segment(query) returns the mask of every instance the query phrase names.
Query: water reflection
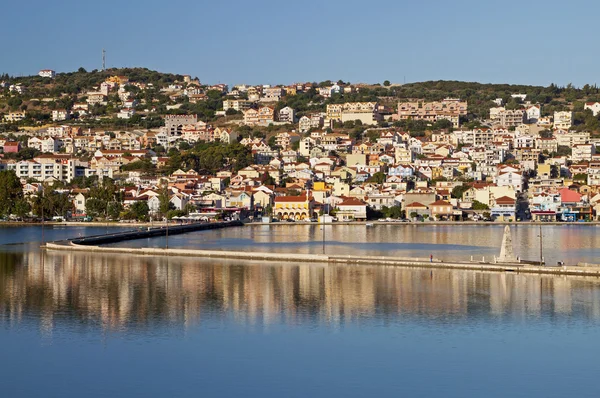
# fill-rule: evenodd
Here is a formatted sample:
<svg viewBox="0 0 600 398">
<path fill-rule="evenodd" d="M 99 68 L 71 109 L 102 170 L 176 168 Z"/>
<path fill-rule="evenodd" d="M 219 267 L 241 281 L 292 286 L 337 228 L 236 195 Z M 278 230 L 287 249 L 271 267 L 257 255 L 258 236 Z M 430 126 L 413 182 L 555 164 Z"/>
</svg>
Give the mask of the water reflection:
<svg viewBox="0 0 600 398">
<path fill-rule="evenodd" d="M 324 233 L 321 225 L 283 225 L 252 226 L 197 232 L 169 237 L 169 247 L 220 250 L 246 250 L 274 252 L 321 253 L 323 237 L 325 237 L 326 252 L 333 254 L 377 255 L 396 256 L 427 257 L 431 254 L 445 260 L 468 260 L 472 256 L 477 259 L 484 257 L 489 260 L 499 254 L 504 229 L 503 225 L 412 225 L 404 224 L 367 226 L 361 225 L 342 225 L 326 226 Z M 544 257 L 548 264 L 564 261 L 571 265 L 580 262 L 599 262 L 600 227 L 591 225 L 543 225 Z M 534 225 L 513 225 L 512 230 L 515 253 L 525 259 L 538 260 L 540 255 L 539 227 Z M 164 237 L 122 242 L 113 245 L 123 247 L 165 247 Z"/>
<path fill-rule="evenodd" d="M 19 253 L 3 252 L 0 256 L 0 323 L 17 324 L 25 320 L 38 322 L 41 330 L 49 334 L 58 323 L 76 328 L 89 327 L 108 330 L 149 329 L 164 325 L 186 327 L 201 324 L 204 318 L 231 318 L 244 325 L 267 326 L 274 323 L 327 325 L 335 327 L 370 319 L 401 321 L 403 317 L 423 317 L 445 323 L 457 323 L 472 319 L 575 316 L 587 319 L 598 319 L 600 315 L 600 282 L 593 278 L 561 277 L 438 270 L 434 271 L 391 267 L 365 267 L 287 264 L 269 265 L 216 260 L 207 261 L 189 258 L 164 258 L 53 252 L 44 255 L 34 252 Z"/>
</svg>

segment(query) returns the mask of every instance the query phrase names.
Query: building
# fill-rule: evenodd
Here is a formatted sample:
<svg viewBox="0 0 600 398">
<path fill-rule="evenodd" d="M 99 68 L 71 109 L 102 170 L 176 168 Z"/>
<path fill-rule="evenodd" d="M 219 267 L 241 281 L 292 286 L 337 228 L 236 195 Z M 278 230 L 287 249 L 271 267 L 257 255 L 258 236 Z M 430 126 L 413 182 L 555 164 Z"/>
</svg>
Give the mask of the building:
<svg viewBox="0 0 600 398">
<path fill-rule="evenodd" d="M 53 110 L 52 113 L 52 120 L 55 121 L 62 121 L 66 120 L 70 118 L 70 112 L 66 110 L 62 109 L 60 110 Z"/>
<path fill-rule="evenodd" d="M 577 144 L 572 147 L 572 153 L 571 158 L 572 162 L 577 163 L 585 161 L 592 161 L 592 156 L 596 153 L 594 144 Z"/>
<path fill-rule="evenodd" d="M 313 198 L 306 195 L 300 196 L 283 196 L 275 197 L 274 204 L 273 215 L 278 218 L 284 220 L 290 219 L 295 220 L 304 220 L 312 218 L 314 216 L 313 212 L 314 202 Z"/>
<path fill-rule="evenodd" d="M 523 124 L 526 118 L 526 112 L 522 109 L 508 110 L 503 107 L 496 107 L 490 109 L 490 120 L 493 125 L 505 127 L 515 127 Z"/>
<path fill-rule="evenodd" d="M 224 100 L 223 103 L 223 110 L 226 111 L 230 109 L 240 112 L 240 111 L 244 111 L 248 109 L 252 106 L 252 102 L 247 100 L 234 99 L 230 99 L 228 100 Z"/>
<path fill-rule="evenodd" d="M 278 115 L 278 121 L 280 122 L 294 124 L 292 123 L 296 123 L 296 119 L 295 110 L 292 108 L 288 106 L 285 107 L 279 110 Z"/>
<path fill-rule="evenodd" d="M 516 221 L 516 199 L 506 196 L 502 196 L 502 197 L 495 199 L 495 205 L 491 207 L 490 214 L 493 220 L 498 221 Z"/>
<path fill-rule="evenodd" d="M 562 111 L 560 112 L 555 112 L 554 115 L 554 128 L 567 130 L 571 128 L 573 121 L 573 113 L 569 111 Z"/>
<path fill-rule="evenodd" d="M 117 115 L 118 118 L 121 119 L 130 119 L 135 113 L 135 109 L 131 108 L 122 108 Z"/>
<path fill-rule="evenodd" d="M 538 123 L 538 122 L 541 117 L 541 106 L 539 105 L 533 105 L 529 107 L 528 107 L 526 111 L 526 118 L 528 123 L 533 124 Z"/>
<path fill-rule="evenodd" d="M 339 221 L 363 221 L 367 219 L 367 204 L 359 199 L 353 198 L 348 198 L 337 204 L 336 208 L 337 208 L 336 216 Z"/>
<path fill-rule="evenodd" d="M 284 95 L 284 91 L 282 87 L 271 87 L 267 88 L 263 88 L 263 95 L 260 99 L 261 102 L 277 102 L 281 100 L 281 99 Z"/>
<path fill-rule="evenodd" d="M 18 141 L 5 141 L 3 147 L 3 153 L 17 153 L 20 151 L 21 147 L 21 143 Z"/>
<path fill-rule="evenodd" d="M 32 160 L 27 160 L 16 162 L 6 163 L 6 170 L 14 170 L 18 177 L 24 179 L 30 179 L 35 181 L 42 182 L 50 178 L 65 182 L 71 182 L 74 178 L 85 176 L 85 171 L 87 164 L 76 159 L 69 159 L 68 157 L 57 155 L 41 155 Z"/>
<path fill-rule="evenodd" d="M 431 216 L 436 219 L 444 220 L 453 219 L 454 212 L 452 204 L 446 201 L 442 200 L 438 200 L 430 204 L 429 208 L 431 212 Z"/>
<path fill-rule="evenodd" d="M 378 104 L 375 102 L 352 102 L 354 103 L 334 104 L 327 105 L 327 120 L 332 121 L 338 121 L 342 122 L 359 120 L 366 125 L 376 125 L 381 120 L 381 116 L 378 111 Z"/>
<path fill-rule="evenodd" d="M 600 102 L 586 102 L 584 105 L 584 110 L 588 109 L 592 111 L 593 115 L 593 116 L 597 116 L 600 111 Z"/>
<path fill-rule="evenodd" d="M 16 112 L 9 112 L 8 114 L 4 115 L 3 120 L 6 122 L 18 122 L 26 118 L 26 112 L 24 111 L 20 111 Z"/>
<path fill-rule="evenodd" d="M 86 102 L 89 104 L 87 105 L 105 104 L 107 100 L 107 95 L 101 92 L 88 92 L 87 94 L 87 98 Z"/>
<path fill-rule="evenodd" d="M 275 110 L 271 107 L 265 106 L 258 109 L 249 109 L 244 112 L 244 124 L 249 126 L 256 125 L 263 126 L 267 126 L 275 122 Z"/>
<path fill-rule="evenodd" d="M 404 102 L 398 102 L 398 114 L 393 116 L 393 120 L 405 120 L 409 119 L 416 120 L 424 120 L 432 123 L 443 119 L 450 120 L 455 128 L 460 127 L 460 116 L 467 116 L 467 102 L 456 99 L 447 98 L 441 101 L 427 102 L 423 100 Z"/>
<path fill-rule="evenodd" d="M 165 123 L 164 129 L 168 136 L 181 136 L 182 132 L 183 126 L 197 123 L 197 115 L 166 115 L 164 119 Z"/>
<path fill-rule="evenodd" d="M 55 71 L 54 70 L 44 69 L 39 71 L 38 76 L 46 78 L 49 78 L 54 79 L 56 75 Z"/>
</svg>

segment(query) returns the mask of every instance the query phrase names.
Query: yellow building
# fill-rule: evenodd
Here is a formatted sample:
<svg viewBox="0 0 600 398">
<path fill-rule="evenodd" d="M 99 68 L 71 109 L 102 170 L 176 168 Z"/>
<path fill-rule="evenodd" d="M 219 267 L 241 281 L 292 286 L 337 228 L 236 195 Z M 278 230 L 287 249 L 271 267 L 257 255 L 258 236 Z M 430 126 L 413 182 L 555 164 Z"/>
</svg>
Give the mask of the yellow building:
<svg viewBox="0 0 600 398">
<path fill-rule="evenodd" d="M 313 212 L 314 204 L 314 200 L 312 197 L 302 196 L 281 196 L 274 199 L 274 206 L 273 215 L 278 218 L 284 220 L 291 219 L 299 221 L 309 219 L 314 216 Z"/>
</svg>

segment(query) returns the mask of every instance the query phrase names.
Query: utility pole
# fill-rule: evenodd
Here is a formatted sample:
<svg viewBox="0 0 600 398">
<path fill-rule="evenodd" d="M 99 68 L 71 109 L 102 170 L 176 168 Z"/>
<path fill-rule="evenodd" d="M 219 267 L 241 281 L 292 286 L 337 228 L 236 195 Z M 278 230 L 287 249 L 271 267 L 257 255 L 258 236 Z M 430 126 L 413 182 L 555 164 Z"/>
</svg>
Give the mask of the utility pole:
<svg viewBox="0 0 600 398">
<path fill-rule="evenodd" d="M 542 230 L 542 226 L 540 223 L 539 228 L 540 246 L 540 266 L 543 266 L 543 241 Z"/>
<path fill-rule="evenodd" d="M 169 245 L 169 240 L 168 242 L 169 237 L 168 232 L 169 234 L 169 221 L 167 216 L 165 216 L 166 220 L 166 248 L 168 251 Z"/>
<path fill-rule="evenodd" d="M 41 209 L 42 225 L 42 238 L 41 236 L 42 243 L 41 241 L 43 247 L 45 243 L 44 230 L 44 209 L 43 194 L 43 190 L 42 193 Z"/>
</svg>

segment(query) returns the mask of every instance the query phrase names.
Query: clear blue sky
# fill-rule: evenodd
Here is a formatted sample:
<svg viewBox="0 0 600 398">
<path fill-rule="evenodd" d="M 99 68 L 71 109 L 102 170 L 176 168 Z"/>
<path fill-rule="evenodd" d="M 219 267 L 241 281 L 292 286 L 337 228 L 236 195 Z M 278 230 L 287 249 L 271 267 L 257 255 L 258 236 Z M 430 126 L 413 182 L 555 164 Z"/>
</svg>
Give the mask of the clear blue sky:
<svg viewBox="0 0 600 398">
<path fill-rule="evenodd" d="M 491 2 L 480 0 L 384 0 L 374 1 L 360 0 L 247 1 L 243 0 L 99 1 L 65 0 L 53 5 L 39 0 L 27 0 L 4 5 L 0 33 L 3 38 L 0 72 L 15 75 L 35 74 L 40 69 L 48 68 L 61 72 L 72 71 L 82 66 L 89 70 L 101 67 L 101 48 L 107 48 L 107 67 L 142 66 L 157 70 L 198 76 L 202 82 L 285 84 L 300 81 L 338 80 L 375 83 L 388 79 L 398 83 L 441 79 L 501 83 L 580 85 L 597 82 L 600 58 L 595 40 L 600 3 L 589 1 L 572 4 L 554 0 L 542 0 Z"/>
</svg>

